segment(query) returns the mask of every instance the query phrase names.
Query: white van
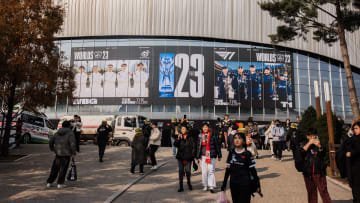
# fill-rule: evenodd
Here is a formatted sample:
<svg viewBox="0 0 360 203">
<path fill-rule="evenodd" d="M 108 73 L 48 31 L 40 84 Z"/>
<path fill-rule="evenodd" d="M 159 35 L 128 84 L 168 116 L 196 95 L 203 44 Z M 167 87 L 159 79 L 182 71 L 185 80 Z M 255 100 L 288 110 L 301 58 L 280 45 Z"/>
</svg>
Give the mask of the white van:
<svg viewBox="0 0 360 203">
<path fill-rule="evenodd" d="M 115 120 L 116 116 L 114 115 L 82 115 L 81 118 L 82 126 L 82 130 L 80 140 L 94 140 L 95 135 L 96 137 L 98 127 L 101 125 L 102 121 L 106 120 L 108 124 L 113 127 L 114 125 Z M 73 119 L 73 116 L 62 116 L 60 120 L 58 125 L 58 129 L 62 127 L 62 124 L 65 120 L 70 121 Z"/>
<path fill-rule="evenodd" d="M 138 115 L 127 115 L 125 116 L 118 116 L 116 119 L 113 136 L 112 140 L 114 145 L 126 146 L 130 146 L 131 143 L 135 135 L 135 129 L 137 128 L 141 128 L 143 127 L 145 123 L 146 117 Z"/>
<path fill-rule="evenodd" d="M 46 115 L 44 114 L 36 114 L 26 111 L 22 111 L 18 118 L 21 118 L 23 124 L 22 125 L 22 139 L 24 144 L 33 143 L 48 143 L 50 137 L 54 134 L 55 128 L 52 123 L 48 120 Z"/>
</svg>

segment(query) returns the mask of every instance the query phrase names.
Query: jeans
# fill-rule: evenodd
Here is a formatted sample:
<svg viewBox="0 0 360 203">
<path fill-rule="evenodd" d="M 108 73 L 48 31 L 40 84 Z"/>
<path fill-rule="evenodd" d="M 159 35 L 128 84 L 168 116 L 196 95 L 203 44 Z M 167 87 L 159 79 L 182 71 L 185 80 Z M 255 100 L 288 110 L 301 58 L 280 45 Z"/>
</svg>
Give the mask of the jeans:
<svg viewBox="0 0 360 203">
<path fill-rule="evenodd" d="M 80 152 L 80 138 L 81 132 L 75 132 L 74 135 L 75 133 L 76 147 L 77 152 Z"/>
<path fill-rule="evenodd" d="M 184 165 L 183 160 L 178 160 L 179 174 L 179 183 L 181 188 L 183 184 L 183 178 L 186 173 L 187 180 L 187 183 L 190 184 L 191 171 L 191 167 L 192 161 L 189 161 L 185 164 Z"/>
<path fill-rule="evenodd" d="M 307 191 L 308 198 L 308 202 L 311 203 L 317 203 L 318 201 L 318 196 L 317 192 L 318 190 L 323 201 L 323 203 L 330 203 L 332 202 L 327 189 L 327 185 L 326 176 L 324 176 L 316 175 L 316 174 L 310 177 L 305 177 L 304 175 L 304 179 Z"/>
<path fill-rule="evenodd" d="M 276 158 L 281 159 L 282 157 L 283 145 L 283 141 L 273 141 L 273 145 L 274 149 L 273 150 L 275 151 L 273 151 Z"/>
<path fill-rule="evenodd" d="M 157 165 L 156 156 L 155 158 L 155 153 L 159 147 L 158 145 L 150 145 L 150 156 L 152 164 L 152 166 L 153 166 Z"/>
<path fill-rule="evenodd" d="M 99 154 L 99 158 L 102 159 L 103 158 L 106 146 L 106 143 L 102 144 L 98 144 Z"/>
<path fill-rule="evenodd" d="M 53 183 L 56 179 L 58 176 L 57 183 L 58 184 L 64 184 L 66 175 L 69 165 L 70 160 L 70 156 L 56 156 L 54 160 L 52 165 L 50 174 L 48 180 L 47 178 L 47 183 Z"/>
<path fill-rule="evenodd" d="M 176 147 L 174 146 L 175 138 L 174 139 L 172 135 L 171 137 L 171 143 L 173 154 L 175 157 L 176 155 Z"/>
</svg>

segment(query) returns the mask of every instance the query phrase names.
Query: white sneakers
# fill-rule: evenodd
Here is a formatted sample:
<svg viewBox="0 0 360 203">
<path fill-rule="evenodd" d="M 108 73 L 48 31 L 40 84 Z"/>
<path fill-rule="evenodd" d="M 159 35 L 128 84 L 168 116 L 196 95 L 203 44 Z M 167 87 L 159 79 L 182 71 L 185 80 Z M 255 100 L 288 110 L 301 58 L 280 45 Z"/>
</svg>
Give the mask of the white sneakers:
<svg viewBox="0 0 360 203">
<path fill-rule="evenodd" d="M 204 186 L 203 191 L 207 191 L 208 190 L 207 186 Z"/>
<path fill-rule="evenodd" d="M 64 184 L 58 184 L 57 187 L 59 189 L 65 188 L 67 186 Z"/>
<path fill-rule="evenodd" d="M 65 188 L 67 186 L 64 184 L 58 184 L 57 187 L 59 189 Z M 49 188 L 51 188 L 53 185 L 54 184 L 48 183 L 47 183 L 46 187 Z"/>
<path fill-rule="evenodd" d="M 157 170 L 158 168 L 158 166 L 156 165 L 152 167 L 151 166 L 151 170 Z"/>
</svg>

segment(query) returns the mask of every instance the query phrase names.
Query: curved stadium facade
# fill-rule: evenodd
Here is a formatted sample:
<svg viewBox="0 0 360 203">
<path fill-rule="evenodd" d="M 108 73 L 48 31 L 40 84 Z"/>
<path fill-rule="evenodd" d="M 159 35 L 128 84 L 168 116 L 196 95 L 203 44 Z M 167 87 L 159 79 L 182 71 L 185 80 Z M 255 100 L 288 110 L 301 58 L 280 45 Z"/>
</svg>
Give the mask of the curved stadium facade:
<svg viewBox="0 0 360 203">
<path fill-rule="evenodd" d="M 186 113 L 191 120 L 213 120 L 227 113 L 236 120 L 244 120 L 251 116 L 256 120 L 263 121 L 278 119 L 294 118 L 299 115 L 310 105 L 315 106 L 314 81 L 319 81 L 321 105 L 325 107 L 323 82 L 329 81 L 333 111 L 348 122 L 352 120 L 352 115 L 339 44 L 335 43 L 331 47 L 321 42 L 314 41 L 309 33 L 308 40 L 299 39 L 274 46 L 267 35 L 274 33 L 279 22 L 262 11 L 255 0 L 170 0 L 89 0 L 85 1 L 65 0 L 56 2 L 63 5 L 66 12 L 66 16 L 62 33 L 58 34 L 57 43 L 63 57 L 63 62 L 74 67 L 77 87 L 74 93 L 74 100 L 56 104 L 54 108 L 47 109 L 46 114 L 51 118 L 57 118 L 64 115 L 140 114 L 153 119 L 169 119 L 173 117 L 181 117 Z M 360 95 L 360 58 L 357 53 L 360 47 L 360 31 L 347 35 L 347 39 L 357 95 Z M 326 16 L 319 15 L 322 20 L 327 21 Z M 335 8 L 328 7 L 329 12 Z"/>
</svg>

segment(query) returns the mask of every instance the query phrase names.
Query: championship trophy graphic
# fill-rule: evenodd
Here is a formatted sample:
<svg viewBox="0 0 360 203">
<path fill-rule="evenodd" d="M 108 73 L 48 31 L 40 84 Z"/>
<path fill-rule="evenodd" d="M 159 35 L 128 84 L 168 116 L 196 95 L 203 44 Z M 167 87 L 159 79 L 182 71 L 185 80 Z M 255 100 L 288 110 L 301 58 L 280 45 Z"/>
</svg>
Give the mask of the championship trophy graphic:
<svg viewBox="0 0 360 203">
<path fill-rule="evenodd" d="M 174 54 L 172 53 L 161 53 L 160 56 L 159 78 L 159 97 L 174 97 Z"/>
</svg>

